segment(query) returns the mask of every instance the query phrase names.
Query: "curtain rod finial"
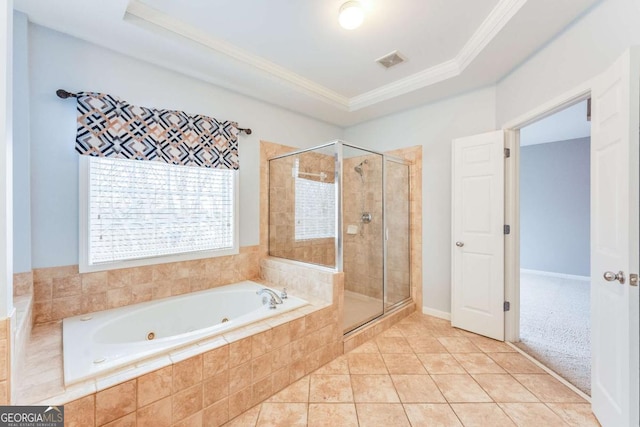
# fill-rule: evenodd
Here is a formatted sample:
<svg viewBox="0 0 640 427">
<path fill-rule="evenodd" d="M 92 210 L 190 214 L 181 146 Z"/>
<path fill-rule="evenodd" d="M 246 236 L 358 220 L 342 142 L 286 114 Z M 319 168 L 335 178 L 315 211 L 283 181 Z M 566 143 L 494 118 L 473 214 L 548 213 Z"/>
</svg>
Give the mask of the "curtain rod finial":
<svg viewBox="0 0 640 427">
<path fill-rule="evenodd" d="M 64 99 L 71 97 L 76 97 L 76 94 L 71 93 L 63 89 L 58 89 L 56 92 L 56 94 L 59 98 Z"/>
</svg>

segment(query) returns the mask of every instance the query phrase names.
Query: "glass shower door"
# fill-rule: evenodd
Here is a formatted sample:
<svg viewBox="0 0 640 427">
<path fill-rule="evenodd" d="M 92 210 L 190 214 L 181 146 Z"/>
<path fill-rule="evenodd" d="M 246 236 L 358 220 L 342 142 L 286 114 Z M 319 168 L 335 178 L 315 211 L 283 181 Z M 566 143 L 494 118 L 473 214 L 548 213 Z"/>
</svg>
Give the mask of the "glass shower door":
<svg viewBox="0 0 640 427">
<path fill-rule="evenodd" d="M 385 158 L 385 222 L 386 230 L 385 234 L 386 246 L 386 267 L 385 271 L 386 279 L 385 308 L 389 308 L 409 298 L 410 294 L 410 177 L 409 165 L 395 159 Z"/>
<path fill-rule="evenodd" d="M 345 333 L 351 331 L 384 313 L 384 284 L 383 213 L 383 156 L 344 144 L 342 156 L 342 179 L 343 187 L 342 206 L 343 218 L 342 222 L 343 232 L 343 267 L 345 284 L 344 307 L 344 322 L 343 329 Z"/>
</svg>

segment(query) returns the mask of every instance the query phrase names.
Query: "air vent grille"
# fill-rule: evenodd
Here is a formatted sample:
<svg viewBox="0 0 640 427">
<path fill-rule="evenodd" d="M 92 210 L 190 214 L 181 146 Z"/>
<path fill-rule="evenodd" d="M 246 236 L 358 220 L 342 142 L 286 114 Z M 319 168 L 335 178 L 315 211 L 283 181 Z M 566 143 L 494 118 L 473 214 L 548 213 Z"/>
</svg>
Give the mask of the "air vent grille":
<svg viewBox="0 0 640 427">
<path fill-rule="evenodd" d="M 397 51 L 394 51 L 382 57 L 377 59 L 376 62 L 377 62 L 386 68 L 390 68 L 406 61 L 405 57 Z"/>
</svg>

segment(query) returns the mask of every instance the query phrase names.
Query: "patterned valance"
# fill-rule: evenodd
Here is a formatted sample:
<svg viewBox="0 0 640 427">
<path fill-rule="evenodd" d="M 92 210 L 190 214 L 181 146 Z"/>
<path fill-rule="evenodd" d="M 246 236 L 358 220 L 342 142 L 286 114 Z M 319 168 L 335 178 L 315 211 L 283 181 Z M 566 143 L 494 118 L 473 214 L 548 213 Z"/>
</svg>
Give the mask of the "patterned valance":
<svg viewBox="0 0 640 427">
<path fill-rule="evenodd" d="M 77 126 L 76 151 L 83 155 L 141 160 L 161 161 L 172 164 L 227 169 L 239 169 L 238 146 L 238 130 L 237 123 L 228 121 L 220 122 L 213 118 L 201 115 L 190 115 L 182 111 L 166 110 L 135 106 L 108 94 L 85 92 L 79 92 L 77 96 Z"/>
</svg>

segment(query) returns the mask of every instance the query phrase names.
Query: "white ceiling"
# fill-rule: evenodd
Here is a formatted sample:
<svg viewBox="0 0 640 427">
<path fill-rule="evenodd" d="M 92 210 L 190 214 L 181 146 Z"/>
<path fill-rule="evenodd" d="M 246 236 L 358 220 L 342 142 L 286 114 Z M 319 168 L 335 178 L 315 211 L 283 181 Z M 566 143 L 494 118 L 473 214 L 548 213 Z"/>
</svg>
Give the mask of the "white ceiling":
<svg viewBox="0 0 640 427">
<path fill-rule="evenodd" d="M 591 128 L 591 122 L 587 120 L 587 100 L 581 102 L 540 120 L 525 127 L 520 130 L 520 145 L 524 146 L 576 139 L 590 136 Z"/>
<path fill-rule="evenodd" d="M 364 24 L 356 30 L 344 30 L 337 24 L 337 12 L 344 0 L 182 0 L 14 0 L 15 8 L 26 13 L 30 21 L 268 102 L 341 126 L 350 125 L 494 83 L 516 67 L 598 0 L 360 0 L 367 12 Z M 397 49 L 409 61 L 386 70 L 374 60 Z"/>
</svg>

